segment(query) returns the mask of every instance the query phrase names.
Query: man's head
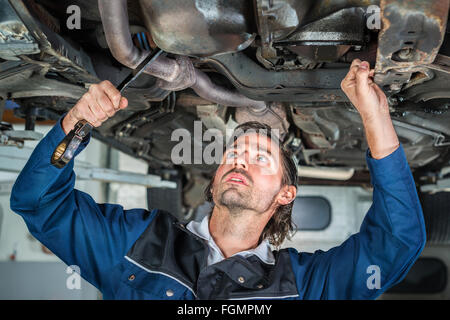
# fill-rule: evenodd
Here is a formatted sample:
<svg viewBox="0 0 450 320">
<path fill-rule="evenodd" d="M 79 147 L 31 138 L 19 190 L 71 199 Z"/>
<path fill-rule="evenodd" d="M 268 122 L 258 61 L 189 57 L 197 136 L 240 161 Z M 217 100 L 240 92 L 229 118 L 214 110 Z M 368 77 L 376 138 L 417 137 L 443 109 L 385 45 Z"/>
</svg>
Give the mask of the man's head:
<svg viewBox="0 0 450 320">
<path fill-rule="evenodd" d="M 207 200 L 219 206 L 227 207 L 230 214 L 236 216 L 249 211 L 249 210 L 261 215 L 268 215 L 268 222 L 261 235 L 261 240 L 268 238 L 272 245 L 279 246 L 293 228 L 291 220 L 293 201 L 296 195 L 297 171 L 296 166 L 289 152 L 281 147 L 277 136 L 269 126 L 256 122 L 248 122 L 238 126 L 227 144 L 221 163 L 216 172 L 214 177 L 205 191 Z"/>
</svg>

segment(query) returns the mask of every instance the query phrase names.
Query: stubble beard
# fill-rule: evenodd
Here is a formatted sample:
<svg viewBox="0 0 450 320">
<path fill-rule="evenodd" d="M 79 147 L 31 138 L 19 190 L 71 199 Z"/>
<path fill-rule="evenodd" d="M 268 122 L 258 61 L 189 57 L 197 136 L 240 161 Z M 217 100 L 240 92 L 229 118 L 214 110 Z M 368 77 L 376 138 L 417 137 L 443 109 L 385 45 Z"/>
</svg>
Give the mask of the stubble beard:
<svg viewBox="0 0 450 320">
<path fill-rule="evenodd" d="M 267 211 L 270 207 L 275 199 L 276 194 L 272 197 L 271 201 L 267 204 L 263 210 L 258 210 L 256 205 L 262 202 L 264 197 L 257 197 L 257 200 L 254 195 L 253 196 L 250 190 L 242 191 L 235 187 L 230 187 L 219 194 L 218 201 L 220 205 L 226 207 L 229 211 L 232 216 L 236 217 L 243 213 L 244 210 L 250 210 L 258 213 L 262 213 Z"/>
<path fill-rule="evenodd" d="M 243 212 L 244 210 L 253 209 L 252 204 L 253 196 L 247 192 L 242 192 L 238 190 L 238 189 L 234 187 L 230 187 L 219 194 L 219 204 L 225 207 L 229 210 L 230 214 L 234 216 L 237 216 Z"/>
</svg>

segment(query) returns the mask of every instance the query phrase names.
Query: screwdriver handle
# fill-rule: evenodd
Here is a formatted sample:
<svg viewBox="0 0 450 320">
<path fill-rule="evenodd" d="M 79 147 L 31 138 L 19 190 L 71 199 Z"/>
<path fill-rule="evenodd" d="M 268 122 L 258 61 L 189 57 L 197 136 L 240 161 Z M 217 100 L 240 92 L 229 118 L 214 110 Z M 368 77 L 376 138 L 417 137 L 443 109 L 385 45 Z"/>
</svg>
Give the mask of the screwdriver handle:
<svg viewBox="0 0 450 320">
<path fill-rule="evenodd" d="M 63 168 L 66 164 L 70 162 L 83 139 L 90 133 L 93 127 L 90 123 L 85 120 L 79 120 L 76 124 L 72 130 L 68 133 L 58 145 L 55 149 L 52 155 L 51 160 L 51 164 L 58 168 Z"/>
</svg>

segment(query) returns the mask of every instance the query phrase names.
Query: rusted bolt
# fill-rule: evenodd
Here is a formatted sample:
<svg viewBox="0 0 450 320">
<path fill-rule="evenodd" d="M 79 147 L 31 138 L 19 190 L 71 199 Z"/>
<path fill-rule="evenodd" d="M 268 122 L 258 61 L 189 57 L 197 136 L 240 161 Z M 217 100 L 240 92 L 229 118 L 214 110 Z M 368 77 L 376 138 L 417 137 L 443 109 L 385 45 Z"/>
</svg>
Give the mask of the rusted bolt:
<svg viewBox="0 0 450 320">
<path fill-rule="evenodd" d="M 402 87 L 402 84 L 398 83 L 394 83 L 390 85 L 390 90 L 393 91 L 400 91 Z"/>
<path fill-rule="evenodd" d="M 403 49 L 398 52 L 397 55 L 400 59 L 404 60 L 408 60 L 412 58 L 413 50 L 410 48 L 406 48 L 408 49 Z"/>
</svg>

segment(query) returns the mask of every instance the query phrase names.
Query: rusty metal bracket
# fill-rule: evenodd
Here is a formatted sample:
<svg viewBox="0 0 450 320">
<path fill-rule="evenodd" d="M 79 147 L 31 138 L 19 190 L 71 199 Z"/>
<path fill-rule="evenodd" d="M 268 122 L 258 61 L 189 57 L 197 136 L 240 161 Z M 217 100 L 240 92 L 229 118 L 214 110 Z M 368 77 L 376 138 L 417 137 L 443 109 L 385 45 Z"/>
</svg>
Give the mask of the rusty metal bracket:
<svg viewBox="0 0 450 320">
<path fill-rule="evenodd" d="M 417 67 L 432 65 L 435 60 L 444 39 L 449 9 L 449 0 L 381 0 L 382 27 L 379 36 L 377 59 L 375 70 L 375 82 L 379 85 L 392 93 L 397 93 L 408 83 L 412 80 L 413 73 L 417 72 Z"/>
<path fill-rule="evenodd" d="M 436 58 L 432 64 L 428 65 L 426 65 L 427 68 L 445 73 L 450 74 L 450 57 L 438 54 Z"/>
</svg>

